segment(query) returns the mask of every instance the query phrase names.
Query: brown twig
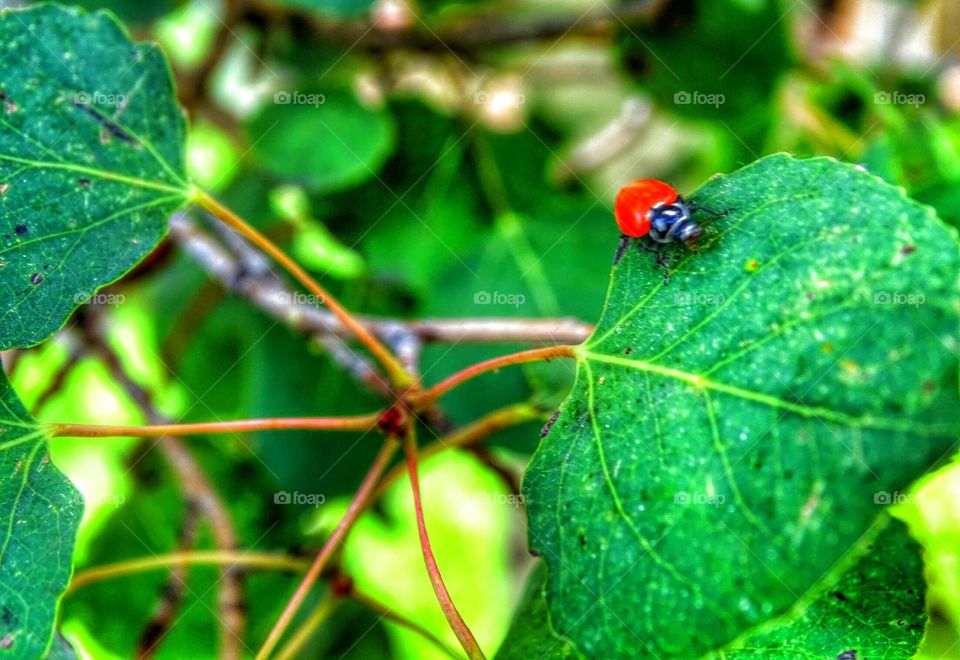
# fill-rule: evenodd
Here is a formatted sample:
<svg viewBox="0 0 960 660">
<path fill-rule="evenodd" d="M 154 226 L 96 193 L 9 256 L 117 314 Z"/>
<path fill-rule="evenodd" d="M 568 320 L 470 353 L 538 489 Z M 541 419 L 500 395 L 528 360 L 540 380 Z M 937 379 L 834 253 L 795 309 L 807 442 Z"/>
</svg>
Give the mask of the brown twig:
<svg viewBox="0 0 960 660">
<path fill-rule="evenodd" d="M 152 657 L 163 638 L 174 623 L 176 615 L 182 604 L 186 587 L 188 566 L 183 564 L 170 567 L 167 581 L 161 587 L 153 615 L 141 633 L 137 643 L 136 657 L 140 660 L 145 660 Z M 188 552 L 194 548 L 197 539 L 198 521 L 201 516 L 201 511 L 198 503 L 185 493 L 184 517 L 181 529 L 178 547 L 178 552 Z"/>
<path fill-rule="evenodd" d="M 331 312 L 300 301 L 293 292 L 276 277 L 247 277 L 237 258 L 208 234 L 199 229 L 182 213 L 170 219 L 171 235 L 209 274 L 228 288 L 244 295 L 260 308 L 299 332 L 317 333 L 347 339 L 350 335 Z M 593 330 L 593 325 L 572 318 L 540 319 L 486 318 L 462 319 L 426 319 L 409 321 L 360 316 L 359 321 L 379 337 L 387 336 L 401 328 L 420 339 L 424 344 L 437 343 L 449 344 L 484 343 L 577 344 L 585 340 Z"/>
</svg>

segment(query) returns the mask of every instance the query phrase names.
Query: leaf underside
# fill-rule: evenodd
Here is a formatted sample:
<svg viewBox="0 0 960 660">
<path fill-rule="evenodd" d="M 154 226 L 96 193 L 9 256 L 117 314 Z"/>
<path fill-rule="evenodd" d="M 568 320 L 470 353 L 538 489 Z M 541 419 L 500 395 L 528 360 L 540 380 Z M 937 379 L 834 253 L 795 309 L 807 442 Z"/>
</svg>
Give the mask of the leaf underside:
<svg viewBox="0 0 960 660">
<path fill-rule="evenodd" d="M 73 309 L 106 284 L 116 280 L 152 250 L 166 232 L 166 217 L 184 202 L 187 191 L 183 162 L 184 118 L 176 103 L 170 71 L 160 50 L 152 45 L 135 45 L 109 14 L 92 14 L 49 4 L 29 9 L 0 11 L 0 348 L 31 345 L 48 337 L 63 324 Z"/>
<path fill-rule="evenodd" d="M 530 546 L 549 566 L 546 594 L 554 629 L 587 656 L 627 657 L 640 651 L 666 657 L 690 657 L 712 652 L 792 609 L 804 594 L 836 580 L 835 564 L 853 564 L 886 502 L 953 449 L 960 427 L 956 369 L 959 258 L 956 237 L 929 210 L 906 199 L 901 191 L 856 168 L 823 158 L 802 161 L 778 154 L 706 184 L 692 200 L 707 231 L 696 254 L 677 246 L 669 284 L 654 266 L 654 256 L 632 246 L 614 269 L 605 309 L 594 335 L 579 352 L 577 383 L 524 475 Z"/>
<path fill-rule="evenodd" d="M 50 460 L 47 437 L 42 427 L 28 414 L 0 369 L 0 513 L 0 655 L 15 658 L 35 658 L 43 656 L 53 637 L 55 617 L 59 600 L 72 575 L 72 553 L 83 509 L 81 495 Z"/>
</svg>

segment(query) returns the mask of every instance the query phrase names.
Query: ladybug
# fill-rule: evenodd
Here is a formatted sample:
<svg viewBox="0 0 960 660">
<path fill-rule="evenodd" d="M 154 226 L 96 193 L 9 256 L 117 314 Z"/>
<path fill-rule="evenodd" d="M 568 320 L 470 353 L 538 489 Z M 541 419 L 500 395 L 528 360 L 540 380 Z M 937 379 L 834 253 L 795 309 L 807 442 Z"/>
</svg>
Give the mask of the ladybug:
<svg viewBox="0 0 960 660">
<path fill-rule="evenodd" d="M 690 244 L 702 235 L 702 230 L 691 218 L 691 212 L 683 199 L 671 185 L 655 179 L 641 179 L 631 183 L 621 189 L 615 203 L 615 216 L 618 226 L 625 236 L 636 238 L 648 235 L 654 242 L 664 244 L 678 241 Z"/>
</svg>

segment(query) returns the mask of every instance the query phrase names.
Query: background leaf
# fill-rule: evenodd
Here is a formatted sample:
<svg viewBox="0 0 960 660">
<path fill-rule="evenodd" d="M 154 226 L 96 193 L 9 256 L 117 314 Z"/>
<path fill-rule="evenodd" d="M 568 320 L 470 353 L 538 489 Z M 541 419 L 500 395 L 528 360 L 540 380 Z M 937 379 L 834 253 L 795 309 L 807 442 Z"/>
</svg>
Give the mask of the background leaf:
<svg viewBox="0 0 960 660">
<path fill-rule="evenodd" d="M 692 199 L 704 224 L 715 213 L 697 255 L 675 245 L 676 266 L 667 285 L 649 253 L 631 247 L 614 271 L 604 313 L 593 337 L 579 350 L 577 386 L 528 468 L 524 484 L 530 520 L 530 545 L 551 566 L 547 592 L 554 626 L 587 655 L 625 656 L 645 648 L 662 656 L 686 657 L 715 649 L 792 608 L 801 594 L 837 579 L 829 571 L 838 561 L 852 563 L 865 551 L 860 539 L 875 525 L 882 506 L 955 446 L 959 420 L 956 358 L 959 260 L 955 233 L 900 192 L 859 169 L 824 158 L 801 161 L 777 154 L 708 184 Z"/>
<path fill-rule="evenodd" d="M 302 184 L 318 192 L 328 192 L 352 186 L 374 176 L 389 155 L 394 141 L 394 127 L 388 115 L 362 106 L 348 94 L 329 90 L 317 91 L 283 90 L 274 97 L 275 102 L 264 109 L 251 123 L 250 130 L 254 153 L 259 157 L 264 168 L 276 176 Z"/>
<path fill-rule="evenodd" d="M 44 4 L 30 10 L 0 12 L 0 69 L 4 72 L 0 90 L 0 210 L 0 348 L 31 345 L 45 339 L 63 324 L 72 310 L 104 285 L 117 279 L 153 249 L 166 232 L 166 216 L 183 203 L 186 189 L 183 160 L 184 122 L 174 96 L 170 74 L 162 54 L 152 46 L 133 44 L 112 17 Z"/>
</svg>

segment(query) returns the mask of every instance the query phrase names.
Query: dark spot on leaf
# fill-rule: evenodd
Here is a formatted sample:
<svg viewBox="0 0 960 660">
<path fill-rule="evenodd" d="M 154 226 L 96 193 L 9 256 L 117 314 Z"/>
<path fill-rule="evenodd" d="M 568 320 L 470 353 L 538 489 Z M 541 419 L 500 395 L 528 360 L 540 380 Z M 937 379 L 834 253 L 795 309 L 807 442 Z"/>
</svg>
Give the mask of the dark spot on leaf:
<svg viewBox="0 0 960 660">
<path fill-rule="evenodd" d="M 90 179 L 86 178 L 81 178 L 78 182 L 80 186 L 81 186 L 85 188 L 89 188 L 91 184 L 91 183 Z"/>
<path fill-rule="evenodd" d="M 585 547 L 586 543 L 586 540 L 584 535 L 579 533 L 578 538 L 579 542 L 581 546 L 581 547 Z"/>
<path fill-rule="evenodd" d="M 900 626 L 902 626 L 906 624 L 905 620 L 901 619 L 897 621 L 897 625 Z"/>
<path fill-rule="evenodd" d="M 95 120 L 102 127 L 101 138 L 101 142 L 109 141 L 110 137 L 115 137 L 120 140 L 132 144 L 139 144 L 137 140 L 125 131 L 111 119 L 94 108 L 85 104 L 73 101 L 74 106 Z"/>
<path fill-rule="evenodd" d="M 33 273 L 30 277 L 30 281 L 35 285 L 36 285 L 40 284 L 43 280 L 43 276 L 41 274 L 37 273 Z"/>
<path fill-rule="evenodd" d="M 540 437 L 542 438 L 546 436 L 558 418 L 561 410 L 557 410 L 551 417 L 543 427 L 540 432 Z"/>
<path fill-rule="evenodd" d="M 905 245 L 901 250 L 901 254 L 905 255 L 909 255 L 915 252 L 917 248 L 915 245 Z"/>
<path fill-rule="evenodd" d="M 624 350 L 624 354 L 626 355 L 630 355 L 633 351 L 633 349 L 632 347 L 628 347 Z"/>
<path fill-rule="evenodd" d="M 857 660 L 857 654 L 855 648 L 850 650 L 844 651 L 837 656 L 837 660 Z"/>
<path fill-rule="evenodd" d="M 830 596 L 836 600 L 840 602 L 847 602 L 847 598 L 842 592 L 834 591 L 830 592 Z"/>
<path fill-rule="evenodd" d="M 21 224 L 15 226 L 15 233 L 20 236 L 25 235 L 28 231 L 28 229 L 26 225 Z"/>
</svg>

